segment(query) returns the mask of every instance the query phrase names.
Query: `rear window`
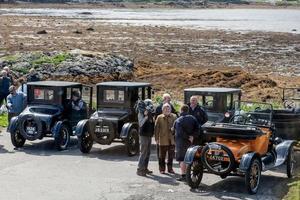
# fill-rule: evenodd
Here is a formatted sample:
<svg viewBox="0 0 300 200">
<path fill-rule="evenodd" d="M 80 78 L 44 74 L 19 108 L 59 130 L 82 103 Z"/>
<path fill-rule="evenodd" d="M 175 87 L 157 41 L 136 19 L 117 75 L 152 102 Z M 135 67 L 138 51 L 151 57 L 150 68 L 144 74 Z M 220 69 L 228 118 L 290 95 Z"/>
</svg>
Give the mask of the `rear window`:
<svg viewBox="0 0 300 200">
<path fill-rule="evenodd" d="M 46 89 L 34 89 L 34 99 L 37 100 L 41 100 L 52 101 L 54 98 L 54 90 Z"/>
<path fill-rule="evenodd" d="M 124 91 L 122 90 L 104 90 L 104 102 L 109 103 L 124 103 Z"/>
</svg>

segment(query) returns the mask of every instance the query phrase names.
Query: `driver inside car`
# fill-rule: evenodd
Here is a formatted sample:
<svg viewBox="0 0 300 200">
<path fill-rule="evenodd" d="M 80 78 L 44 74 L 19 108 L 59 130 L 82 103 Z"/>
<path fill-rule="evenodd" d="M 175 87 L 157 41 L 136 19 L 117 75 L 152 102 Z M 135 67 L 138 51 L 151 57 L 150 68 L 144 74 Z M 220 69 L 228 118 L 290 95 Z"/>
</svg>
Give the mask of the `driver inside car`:
<svg viewBox="0 0 300 200">
<path fill-rule="evenodd" d="M 70 112 L 68 113 L 71 123 L 77 124 L 80 119 L 87 118 L 87 108 L 86 103 L 82 100 L 81 95 L 79 91 L 72 91 L 71 96 L 70 103 L 69 101 L 68 109 Z"/>
</svg>

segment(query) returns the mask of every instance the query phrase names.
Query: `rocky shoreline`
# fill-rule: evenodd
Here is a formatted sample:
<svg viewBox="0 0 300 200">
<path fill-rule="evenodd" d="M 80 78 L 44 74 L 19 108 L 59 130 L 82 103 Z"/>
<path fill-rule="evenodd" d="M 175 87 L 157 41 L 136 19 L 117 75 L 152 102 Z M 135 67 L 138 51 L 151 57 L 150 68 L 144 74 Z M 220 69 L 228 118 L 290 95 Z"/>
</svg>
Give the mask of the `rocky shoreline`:
<svg viewBox="0 0 300 200">
<path fill-rule="evenodd" d="M 61 52 L 57 51 L 53 52 L 30 52 L 20 53 L 0 58 L 0 68 L 7 66 L 11 68 L 14 73 L 15 78 L 19 78 L 23 76 L 26 76 L 31 68 L 35 68 L 41 79 L 46 80 L 52 79 L 53 80 L 60 80 L 79 81 L 86 84 L 94 84 L 101 80 L 126 80 L 133 77 L 133 69 L 134 65 L 132 60 L 121 55 L 99 53 L 79 50 L 74 50 L 66 52 Z"/>
</svg>

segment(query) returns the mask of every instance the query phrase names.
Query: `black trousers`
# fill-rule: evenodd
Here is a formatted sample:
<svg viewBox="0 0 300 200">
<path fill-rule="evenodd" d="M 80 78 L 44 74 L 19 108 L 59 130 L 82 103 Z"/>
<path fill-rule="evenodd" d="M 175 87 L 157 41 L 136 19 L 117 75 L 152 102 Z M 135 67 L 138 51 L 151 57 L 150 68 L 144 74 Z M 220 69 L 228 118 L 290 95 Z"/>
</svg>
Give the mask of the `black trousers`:
<svg viewBox="0 0 300 200">
<path fill-rule="evenodd" d="M 175 145 L 159 145 L 159 170 L 161 171 L 165 171 L 166 167 L 166 156 L 168 153 L 168 157 L 167 164 L 168 170 L 171 170 L 173 166 L 173 160 L 175 156 Z"/>
</svg>

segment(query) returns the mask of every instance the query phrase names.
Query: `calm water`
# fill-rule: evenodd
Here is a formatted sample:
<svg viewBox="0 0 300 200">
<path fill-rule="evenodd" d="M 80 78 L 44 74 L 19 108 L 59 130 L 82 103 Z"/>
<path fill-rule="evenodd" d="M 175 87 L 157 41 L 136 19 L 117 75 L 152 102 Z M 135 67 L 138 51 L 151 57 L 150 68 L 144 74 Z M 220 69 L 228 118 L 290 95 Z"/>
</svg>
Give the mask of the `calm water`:
<svg viewBox="0 0 300 200">
<path fill-rule="evenodd" d="M 300 10 L 286 9 L 202 9 L 198 10 L 194 9 L 46 9 L 0 9 L 0 15 L 17 15 L 40 16 L 56 16 L 80 19 L 99 21 L 116 24 L 136 25 L 167 26 L 172 26 L 185 28 L 204 29 L 216 29 L 236 31 L 260 31 L 283 32 L 288 32 L 300 34 Z M 89 14 L 83 14 L 83 12 L 89 12 Z"/>
</svg>

